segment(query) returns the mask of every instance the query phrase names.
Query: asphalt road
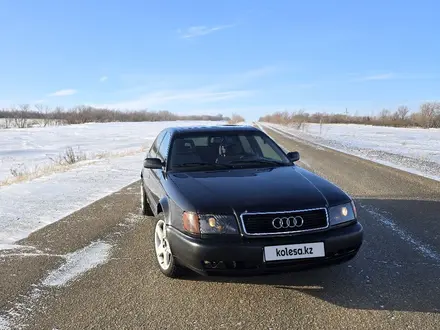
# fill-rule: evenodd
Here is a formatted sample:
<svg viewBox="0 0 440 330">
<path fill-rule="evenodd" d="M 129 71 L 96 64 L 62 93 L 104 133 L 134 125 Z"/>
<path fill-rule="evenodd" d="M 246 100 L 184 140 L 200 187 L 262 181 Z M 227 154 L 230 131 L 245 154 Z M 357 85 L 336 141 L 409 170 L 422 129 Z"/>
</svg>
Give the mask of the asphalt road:
<svg viewBox="0 0 440 330">
<path fill-rule="evenodd" d="M 134 184 L 87 207 L 56 223 L 42 229 L 19 243 L 34 247 L 20 252 L 0 252 L 0 316 L 12 317 L 12 328 L 47 329 L 355 329 L 440 329 L 440 183 L 341 153 L 299 141 L 275 131 L 266 130 L 287 149 L 300 151 L 302 160 L 300 164 L 337 184 L 354 197 L 358 206 L 359 218 L 365 229 L 365 241 L 357 257 L 348 263 L 329 268 L 285 274 L 244 278 L 206 278 L 196 275 L 188 275 L 185 279 L 173 280 L 163 277 L 156 267 L 152 241 L 153 218 L 139 216 L 139 183 Z M 80 249 L 98 239 L 113 245 L 110 261 L 91 270 L 65 287 L 47 287 L 40 283 L 48 272 L 63 264 L 65 254 Z"/>
</svg>

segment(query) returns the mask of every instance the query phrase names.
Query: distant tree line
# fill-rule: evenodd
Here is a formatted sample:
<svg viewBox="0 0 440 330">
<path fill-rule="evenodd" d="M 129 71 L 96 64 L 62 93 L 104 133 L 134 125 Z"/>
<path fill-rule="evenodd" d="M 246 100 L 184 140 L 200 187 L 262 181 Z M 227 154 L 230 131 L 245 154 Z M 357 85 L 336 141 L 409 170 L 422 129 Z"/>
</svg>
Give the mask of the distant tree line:
<svg viewBox="0 0 440 330">
<path fill-rule="evenodd" d="M 7 128 L 12 126 L 20 128 L 29 127 L 31 120 L 39 120 L 42 126 L 68 124 L 80 124 L 92 122 L 97 122 L 101 123 L 110 122 L 141 122 L 145 121 L 149 122 L 162 121 L 191 120 L 216 121 L 229 121 L 230 117 L 225 117 L 221 114 L 215 115 L 177 115 L 165 110 L 159 111 L 137 110 L 139 111 L 126 111 L 97 108 L 89 106 L 78 106 L 66 109 L 62 107 L 56 107 L 53 109 L 43 105 L 36 105 L 32 108 L 28 103 L 13 107 L 0 109 L 0 118 L 4 118 L 4 124 Z"/>
<path fill-rule="evenodd" d="M 292 124 L 296 124 L 299 128 L 304 123 L 326 123 L 363 124 L 384 126 L 407 127 L 440 128 L 440 102 L 427 102 L 420 105 L 419 110 L 415 112 L 411 112 L 407 106 L 399 106 L 394 112 L 384 108 L 378 115 L 372 116 L 349 115 L 348 113 L 336 114 L 332 114 L 317 112 L 311 114 L 301 110 L 292 112 L 285 111 L 283 112 L 277 112 L 262 117 L 258 120 L 262 122 L 267 122 L 285 125 Z"/>
<path fill-rule="evenodd" d="M 231 119 L 228 120 L 228 123 L 231 124 L 235 124 L 243 122 L 245 122 L 244 116 L 243 118 L 241 115 L 235 113 L 233 114 L 232 115 Z"/>
</svg>

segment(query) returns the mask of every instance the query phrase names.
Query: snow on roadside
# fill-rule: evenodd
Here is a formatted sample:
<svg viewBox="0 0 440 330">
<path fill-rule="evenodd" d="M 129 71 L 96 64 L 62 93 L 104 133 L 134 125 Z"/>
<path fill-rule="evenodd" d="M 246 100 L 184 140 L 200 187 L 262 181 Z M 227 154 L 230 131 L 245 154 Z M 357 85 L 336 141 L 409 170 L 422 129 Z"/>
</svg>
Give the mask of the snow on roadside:
<svg viewBox="0 0 440 330">
<path fill-rule="evenodd" d="M 25 238 L 33 232 L 55 222 L 80 209 L 134 182 L 139 180 L 144 151 L 127 156 L 98 159 L 83 166 L 74 166 L 65 172 L 55 173 L 29 181 L 0 187 L 0 249 L 12 249 L 18 247 L 16 242 Z M 167 126 L 214 125 L 223 124 L 216 122 L 189 122 L 132 123 L 123 123 L 72 125 L 77 127 L 84 145 L 88 145 L 88 150 L 95 150 L 99 147 L 107 150 L 123 150 L 128 147 L 138 147 L 142 144 L 146 149 L 150 146 L 159 132 Z M 74 129 L 68 137 L 63 136 L 61 131 L 53 132 L 54 129 L 72 129 L 72 126 L 25 129 L 17 131 L 22 133 L 9 140 L 10 144 L 4 140 L 12 130 L 0 131 L 0 156 L 5 156 L 3 146 L 21 157 L 30 161 L 42 161 L 27 149 L 21 151 L 20 147 L 25 140 L 27 145 L 31 139 L 33 144 L 39 143 L 42 148 L 51 143 L 59 148 L 75 141 L 76 134 Z M 53 141 L 44 137 L 48 132 L 41 135 L 30 130 L 38 132 L 45 130 L 51 132 Z M 7 160 L 2 159 L 1 170 Z"/>
<path fill-rule="evenodd" d="M 95 201 L 123 188 L 139 179 L 143 153 L 137 155 L 105 160 L 96 163 L 85 167 L 76 168 L 64 173 L 58 173 L 29 182 L 11 185 L 0 188 L 0 244 L 11 245 L 27 236 L 33 232 L 54 222 L 86 206 Z"/>
<path fill-rule="evenodd" d="M 66 255 L 66 262 L 60 267 L 51 272 L 41 283 L 45 286 L 54 286 L 59 287 L 64 286 L 76 278 L 88 271 L 102 264 L 106 263 L 110 256 L 111 245 L 104 242 L 95 242 L 81 249 Z"/>
<path fill-rule="evenodd" d="M 293 127 L 273 124 L 263 123 L 267 127 L 271 127 L 290 134 L 305 141 L 346 153 L 392 167 L 435 180 L 440 181 L 440 129 L 398 128 L 348 124 L 324 124 L 321 129 L 320 124 L 305 124 L 304 128 L 300 130 Z"/>
</svg>

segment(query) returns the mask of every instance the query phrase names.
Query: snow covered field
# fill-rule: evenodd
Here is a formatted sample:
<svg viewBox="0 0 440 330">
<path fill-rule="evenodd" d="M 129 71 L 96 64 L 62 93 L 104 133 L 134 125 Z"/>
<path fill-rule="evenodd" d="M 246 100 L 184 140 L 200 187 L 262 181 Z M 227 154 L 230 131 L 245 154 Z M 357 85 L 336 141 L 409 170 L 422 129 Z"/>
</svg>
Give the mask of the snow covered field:
<svg viewBox="0 0 440 330">
<path fill-rule="evenodd" d="M 199 122 L 179 121 L 177 122 L 151 122 L 129 123 L 95 123 L 76 125 L 45 127 L 37 127 L 33 128 L 0 130 L 0 182 L 11 175 L 11 170 L 24 168 L 33 169 L 37 166 L 49 165 L 54 163 L 52 159 L 65 152 L 66 148 L 71 147 L 76 151 L 86 153 L 88 159 L 93 159 L 98 155 L 108 153 L 120 153 L 139 152 L 142 147 L 146 147 L 161 129 L 170 125 L 187 126 L 197 123 L 205 125 L 214 125 L 216 122 Z"/>
<path fill-rule="evenodd" d="M 285 126 L 265 123 L 265 125 L 291 134 L 301 139 L 380 163 L 440 181 L 440 129 L 402 128 L 385 127 L 349 124 L 322 124 L 306 124 L 300 130 L 293 126 Z"/>
<path fill-rule="evenodd" d="M 144 153 L 141 148 L 148 148 L 162 129 L 171 126 L 212 125 L 224 124 L 221 122 L 160 122 L 91 124 L 38 128 L 0 130 L 0 182 L 10 174 L 10 168 L 22 164 L 30 167 L 50 164 L 50 157 L 63 153 L 68 146 L 75 148 L 79 146 L 80 150 L 88 155 L 88 161 L 69 167 L 66 171 L 45 175 L 30 181 L 25 181 L 0 187 L 0 249 L 16 248 L 16 242 L 26 237 L 31 233 L 68 215 L 101 198 L 139 179 L 140 170 Z M 93 158 L 99 154 L 107 154 L 111 156 L 102 158 Z M 123 154 L 128 156 L 117 156 Z"/>
</svg>

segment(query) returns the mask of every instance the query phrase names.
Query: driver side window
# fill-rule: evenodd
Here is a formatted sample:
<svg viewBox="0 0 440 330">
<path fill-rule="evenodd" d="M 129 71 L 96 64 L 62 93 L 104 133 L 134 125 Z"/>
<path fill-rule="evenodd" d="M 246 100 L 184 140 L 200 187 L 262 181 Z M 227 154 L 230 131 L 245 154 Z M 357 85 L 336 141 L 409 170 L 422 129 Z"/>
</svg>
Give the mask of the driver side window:
<svg viewBox="0 0 440 330">
<path fill-rule="evenodd" d="M 152 146 L 150 149 L 150 150 L 147 157 L 150 158 L 157 158 L 158 156 L 158 150 L 161 143 L 163 139 L 166 132 L 167 131 L 162 131 L 157 137 Z"/>
<path fill-rule="evenodd" d="M 158 149 L 157 156 L 157 158 L 160 158 L 163 162 L 167 157 L 169 146 L 171 136 L 170 133 L 167 133 L 163 139 Z"/>
<path fill-rule="evenodd" d="M 279 161 L 283 161 L 282 157 L 281 157 L 271 145 L 268 144 L 270 143 L 263 138 L 264 137 L 259 136 L 255 136 L 255 141 L 257 142 L 258 146 L 260 149 L 263 157 Z"/>
</svg>

